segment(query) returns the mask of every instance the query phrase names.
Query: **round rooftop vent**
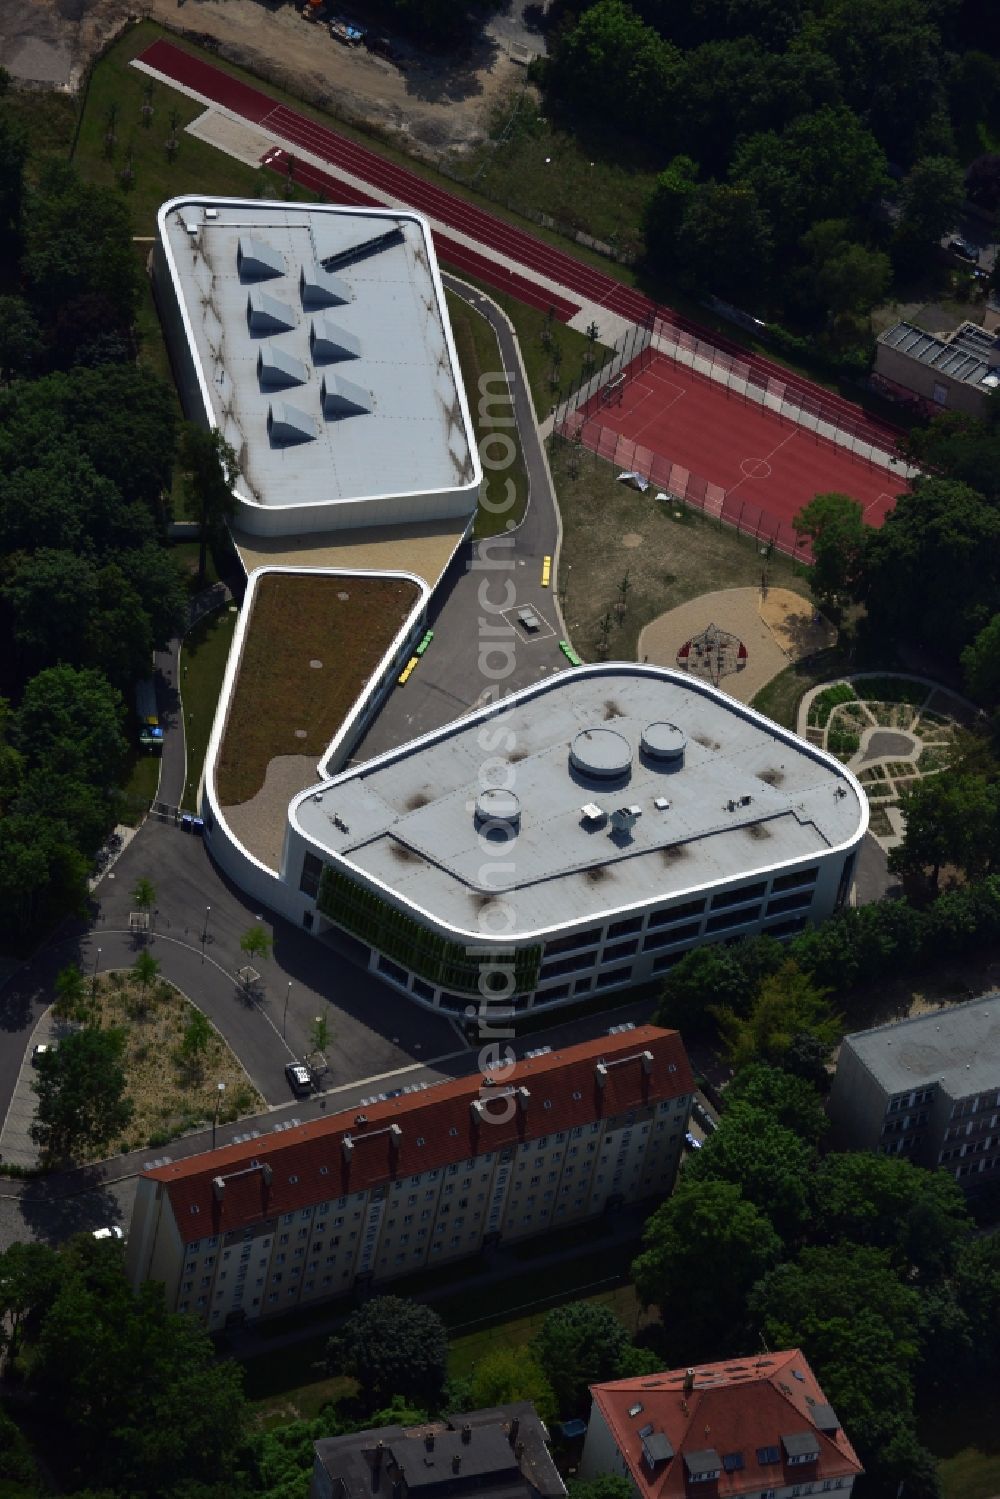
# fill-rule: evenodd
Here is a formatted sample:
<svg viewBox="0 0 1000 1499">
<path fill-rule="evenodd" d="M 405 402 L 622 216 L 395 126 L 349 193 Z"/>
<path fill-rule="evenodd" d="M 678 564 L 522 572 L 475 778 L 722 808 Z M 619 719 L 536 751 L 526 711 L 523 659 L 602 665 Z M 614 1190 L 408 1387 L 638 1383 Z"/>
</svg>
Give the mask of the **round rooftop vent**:
<svg viewBox="0 0 1000 1499">
<path fill-rule="evenodd" d="M 572 766 L 581 773 L 596 778 L 613 779 L 622 776 L 629 770 L 632 760 L 632 748 L 627 739 L 618 731 L 603 727 L 581 730 L 573 739 L 570 749 L 570 761 Z"/>
<path fill-rule="evenodd" d="M 673 724 L 663 721 L 657 721 L 647 725 L 641 735 L 641 750 L 652 759 L 666 762 L 678 762 L 683 756 L 687 742 L 685 734 Z"/>
<path fill-rule="evenodd" d="M 487 788 L 480 792 L 476 800 L 475 814 L 477 822 L 490 822 L 506 824 L 512 828 L 519 827 L 521 812 L 519 799 L 513 791 L 500 788 Z"/>
</svg>

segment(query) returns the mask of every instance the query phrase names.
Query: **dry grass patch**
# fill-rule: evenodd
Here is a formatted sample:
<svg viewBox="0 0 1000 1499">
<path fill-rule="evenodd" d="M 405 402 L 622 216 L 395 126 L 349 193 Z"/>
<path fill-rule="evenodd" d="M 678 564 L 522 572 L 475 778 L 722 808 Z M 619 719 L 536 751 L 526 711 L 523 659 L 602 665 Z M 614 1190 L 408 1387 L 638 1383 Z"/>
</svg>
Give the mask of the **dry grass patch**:
<svg viewBox="0 0 1000 1499">
<path fill-rule="evenodd" d="M 574 648 L 586 659 L 636 659 L 641 628 L 661 614 L 703 594 L 739 587 L 759 587 L 763 562 L 756 542 L 693 512 L 654 500 L 655 485 L 644 495 L 616 481 L 617 468 L 559 438 L 549 440 L 549 459 L 563 522 L 563 537 L 558 578 L 564 617 Z M 802 572 L 791 560 L 775 553 L 767 565 L 772 588 L 792 586 Z M 642 537 L 640 546 L 625 545 L 625 537 Z M 609 623 L 606 647 L 601 621 Z"/>
<path fill-rule="evenodd" d="M 218 1097 L 218 1082 L 227 1084 L 218 1118 L 222 1123 L 266 1110 L 266 1103 L 221 1035 L 212 1027 L 200 1054 L 187 1058 L 181 1048 L 188 1026 L 199 1011 L 171 984 L 157 977 L 143 989 L 131 971 L 115 971 L 101 977 L 86 1002 L 86 1022 L 107 1029 L 120 1026 L 127 1037 L 123 1065 L 127 1081 L 126 1094 L 135 1106 L 127 1137 L 116 1145 L 122 1153 L 146 1146 L 155 1148 L 212 1120 Z"/>
<path fill-rule="evenodd" d="M 248 800 L 262 788 L 269 762 L 278 755 L 304 755 L 319 760 L 420 596 L 416 585 L 397 579 L 272 574 L 262 578 L 255 592 L 240 665 L 216 770 L 218 793 L 223 805 L 232 806 Z"/>
</svg>

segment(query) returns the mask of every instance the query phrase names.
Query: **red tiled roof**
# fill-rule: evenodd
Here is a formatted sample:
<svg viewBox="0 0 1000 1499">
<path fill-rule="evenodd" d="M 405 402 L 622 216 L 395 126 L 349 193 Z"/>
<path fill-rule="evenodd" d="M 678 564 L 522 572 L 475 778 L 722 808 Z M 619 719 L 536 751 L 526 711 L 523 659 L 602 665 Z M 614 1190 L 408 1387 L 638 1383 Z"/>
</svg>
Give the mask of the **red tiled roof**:
<svg viewBox="0 0 1000 1499">
<path fill-rule="evenodd" d="M 695 1367 L 692 1390 L 685 1394 L 685 1369 L 593 1386 L 591 1392 L 644 1499 L 686 1499 L 691 1492 L 686 1479 L 685 1455 L 710 1450 L 718 1454 L 720 1470 L 717 1483 L 705 1485 L 715 1496 L 759 1495 L 768 1488 L 857 1476 L 863 1471 L 853 1448 L 842 1428 L 828 1435 L 817 1428 L 814 1414 L 827 1403 L 813 1372 L 799 1349 Z M 781 1438 L 804 1432 L 815 1438 L 819 1454 L 817 1462 L 788 1466 Z M 644 1459 L 640 1431 L 665 1434 L 674 1455 L 651 1472 Z M 722 1461 L 729 1454 L 741 1454 L 743 1466 L 727 1472 Z M 778 1463 L 762 1463 L 758 1457 L 764 1448 L 777 1448 Z"/>
<path fill-rule="evenodd" d="M 480 1073 L 435 1085 L 427 1090 L 365 1107 L 365 1124 L 357 1124 L 358 1107 L 283 1132 L 230 1146 L 147 1171 L 144 1176 L 164 1182 L 183 1242 L 236 1230 L 302 1207 L 468 1159 L 482 1153 L 625 1113 L 651 1102 L 692 1093 L 695 1083 L 679 1033 L 644 1025 L 624 1033 L 516 1062 L 513 1067 L 494 1073 L 496 1086 L 482 1090 Z M 503 1096 L 510 1087 L 529 1089 L 528 1105 L 504 1123 L 495 1117 L 508 1110 Z M 598 1085 L 597 1064 L 601 1059 L 621 1064 L 609 1067 L 603 1086 Z M 486 1118 L 476 1118 L 470 1104 L 479 1097 L 486 1103 Z M 644 1051 L 652 1053 L 652 1066 L 647 1073 L 640 1058 Z M 353 1142 L 349 1161 L 342 1144 L 347 1135 Z M 217 1192 L 212 1182 L 221 1176 L 226 1184 Z M 388 1126 L 399 1126 L 397 1137 Z"/>
</svg>

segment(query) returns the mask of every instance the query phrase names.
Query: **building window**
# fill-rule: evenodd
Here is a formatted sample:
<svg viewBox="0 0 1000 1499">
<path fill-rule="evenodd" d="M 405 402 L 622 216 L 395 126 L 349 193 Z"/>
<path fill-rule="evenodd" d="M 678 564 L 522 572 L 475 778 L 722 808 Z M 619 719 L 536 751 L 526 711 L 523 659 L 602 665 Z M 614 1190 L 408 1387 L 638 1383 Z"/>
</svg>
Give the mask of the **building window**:
<svg viewBox="0 0 1000 1499">
<path fill-rule="evenodd" d="M 818 873 L 818 865 L 808 868 L 791 872 L 775 878 L 772 882 L 772 895 L 804 885 L 815 883 Z"/>
<path fill-rule="evenodd" d="M 434 995 L 434 987 L 418 977 L 414 976 L 411 983 L 412 992 L 421 998 L 427 1001 L 433 1001 Z"/>
<path fill-rule="evenodd" d="M 638 950 L 638 940 L 636 939 L 605 947 L 601 961 L 613 961 L 634 956 Z"/>
<path fill-rule="evenodd" d="M 670 928 L 666 930 L 648 935 L 643 942 L 643 951 L 648 951 L 679 944 L 691 940 L 699 934 L 701 927 L 700 922 L 693 922 L 686 925 Z"/>
<path fill-rule="evenodd" d="M 383 974 L 389 977 L 402 986 L 406 988 L 409 975 L 405 969 L 385 956 L 380 954 L 377 961 L 377 969 Z"/>
<path fill-rule="evenodd" d="M 654 912 L 650 915 L 648 923 L 649 928 L 659 927 L 703 913 L 705 909 L 705 899 L 695 900 Z"/>
<path fill-rule="evenodd" d="M 723 909 L 757 899 L 764 895 L 766 888 L 766 881 L 761 881 L 750 886 L 719 893 L 712 898 L 711 907 L 712 911 Z"/>
<path fill-rule="evenodd" d="M 631 976 L 631 964 L 613 969 L 598 975 L 597 982 L 597 988 L 606 988 L 618 984 L 628 982 Z"/>
<path fill-rule="evenodd" d="M 754 922 L 760 917 L 761 907 L 757 905 L 749 908 L 736 910 L 710 917 L 706 923 L 705 932 L 712 932 Z"/>
<path fill-rule="evenodd" d="M 766 914 L 769 916 L 806 908 L 812 903 L 814 892 L 810 889 L 771 900 L 768 904 Z"/>
<path fill-rule="evenodd" d="M 609 926 L 607 935 L 609 940 L 640 932 L 642 925 L 642 916 L 636 916 L 614 922 Z"/>
<path fill-rule="evenodd" d="M 310 852 L 306 852 L 303 859 L 302 873 L 301 873 L 299 890 L 313 900 L 317 897 L 323 868 L 323 861 Z"/>
<path fill-rule="evenodd" d="M 765 934 L 776 939 L 780 939 L 800 933 L 806 926 L 806 917 L 801 915 L 766 925 L 764 929 Z"/>
<path fill-rule="evenodd" d="M 594 946 L 600 941 L 602 934 L 602 929 L 598 927 L 579 932 L 555 940 L 546 944 L 545 949 L 545 957 L 587 946 Z"/>
</svg>

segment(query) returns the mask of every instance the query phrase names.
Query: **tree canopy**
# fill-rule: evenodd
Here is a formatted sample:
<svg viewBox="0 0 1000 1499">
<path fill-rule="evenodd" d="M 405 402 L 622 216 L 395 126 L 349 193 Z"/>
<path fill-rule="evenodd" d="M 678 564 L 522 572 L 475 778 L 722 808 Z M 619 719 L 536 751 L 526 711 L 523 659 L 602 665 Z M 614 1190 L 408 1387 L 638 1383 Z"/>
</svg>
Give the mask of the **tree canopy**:
<svg viewBox="0 0 1000 1499">
<path fill-rule="evenodd" d="M 56 1048 L 37 1059 L 38 1078 L 32 1085 L 38 1099 L 36 1117 L 30 1128 L 32 1137 L 54 1161 L 70 1158 L 80 1150 L 103 1147 L 120 1138 L 132 1116 L 134 1105 L 125 1095 L 126 1079 L 122 1064 L 126 1034 L 121 1030 L 89 1027 L 65 1036 Z"/>
<path fill-rule="evenodd" d="M 684 1167 L 684 1183 L 728 1182 L 740 1190 L 744 1198 L 769 1218 L 783 1238 L 793 1239 L 806 1224 L 812 1210 L 814 1150 L 789 1129 L 773 1120 L 767 1111 L 739 1102 L 726 1110 L 716 1130 Z"/>
<path fill-rule="evenodd" d="M 448 1347 L 445 1326 L 438 1314 L 423 1304 L 389 1295 L 376 1297 L 354 1312 L 327 1345 L 327 1363 L 331 1373 L 352 1375 L 358 1380 L 367 1403 L 386 1405 L 397 1395 L 435 1409 L 446 1380 Z"/>
<path fill-rule="evenodd" d="M 609 1307 L 591 1302 L 571 1302 L 547 1313 L 532 1346 L 534 1356 L 552 1389 L 561 1415 L 586 1414 L 589 1409 L 589 1385 L 616 1378 L 630 1341 L 626 1329 Z"/>
</svg>

